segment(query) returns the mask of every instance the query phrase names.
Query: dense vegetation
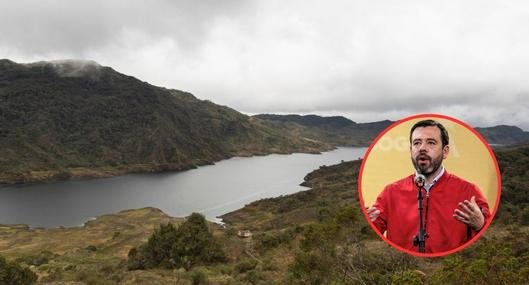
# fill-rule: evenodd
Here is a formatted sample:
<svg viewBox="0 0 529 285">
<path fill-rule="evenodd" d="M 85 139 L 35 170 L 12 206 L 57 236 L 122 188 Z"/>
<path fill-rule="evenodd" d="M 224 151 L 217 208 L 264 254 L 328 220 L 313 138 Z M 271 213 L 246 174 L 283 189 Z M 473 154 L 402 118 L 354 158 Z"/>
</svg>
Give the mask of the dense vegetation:
<svg viewBox="0 0 529 285">
<path fill-rule="evenodd" d="M 255 117 L 266 120 L 286 122 L 293 122 L 301 125 L 313 127 L 341 128 L 346 127 L 351 127 L 359 125 L 355 122 L 342 116 L 337 116 L 323 117 L 315 115 L 286 115 L 264 114 L 260 114 L 253 117 Z M 390 121 L 380 122 L 389 127 Z"/>
<path fill-rule="evenodd" d="M 231 156 L 300 151 L 313 152 L 331 148 L 321 143 L 294 136 L 257 119 L 246 116 L 230 108 L 199 100 L 189 93 L 157 87 L 91 62 L 80 62 L 74 61 L 19 64 L 6 60 L 0 60 L 0 182 L 17 182 L 52 179 L 66 179 L 70 176 L 96 176 L 113 175 L 125 171 L 157 171 L 173 169 L 184 169 L 217 161 Z"/>
<path fill-rule="evenodd" d="M 496 154 L 500 169 L 502 178 L 501 206 L 498 212 L 498 220 L 505 224 L 519 223 L 525 226 L 529 226 L 529 146 L 519 146 L 503 149 L 496 150 Z"/>
<path fill-rule="evenodd" d="M 22 267 L 16 263 L 12 262 L 7 262 L 4 257 L 0 256 L 0 285 L 23 285 L 34 284 L 37 279 L 37 275 L 27 268 Z"/>
<path fill-rule="evenodd" d="M 136 248 L 131 249 L 128 255 L 128 268 L 132 270 L 160 267 L 169 268 L 182 268 L 189 269 L 194 266 L 199 265 L 207 265 L 221 262 L 226 260 L 226 255 L 219 242 L 213 235 L 209 229 L 206 220 L 201 214 L 193 213 L 182 224 L 177 227 L 170 223 L 161 226 L 151 235 L 146 243 Z"/>
</svg>

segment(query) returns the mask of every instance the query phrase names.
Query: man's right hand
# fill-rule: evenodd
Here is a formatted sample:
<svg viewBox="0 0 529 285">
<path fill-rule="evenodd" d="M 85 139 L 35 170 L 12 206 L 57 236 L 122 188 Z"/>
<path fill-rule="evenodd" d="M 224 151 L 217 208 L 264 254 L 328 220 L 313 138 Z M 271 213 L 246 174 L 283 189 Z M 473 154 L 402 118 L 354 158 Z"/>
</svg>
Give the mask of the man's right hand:
<svg viewBox="0 0 529 285">
<path fill-rule="evenodd" d="M 374 207 L 372 207 L 367 209 L 367 213 L 371 221 L 374 222 L 378 217 L 381 211 Z"/>
</svg>

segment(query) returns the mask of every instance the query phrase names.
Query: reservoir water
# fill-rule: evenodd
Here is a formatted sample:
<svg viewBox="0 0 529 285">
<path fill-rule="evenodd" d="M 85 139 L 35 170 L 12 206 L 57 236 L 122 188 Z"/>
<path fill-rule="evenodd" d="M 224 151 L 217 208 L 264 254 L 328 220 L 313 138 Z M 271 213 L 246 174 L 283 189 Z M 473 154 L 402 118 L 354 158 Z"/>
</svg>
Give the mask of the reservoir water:
<svg viewBox="0 0 529 285">
<path fill-rule="evenodd" d="M 249 157 L 237 157 L 183 172 L 170 172 L 154 174 L 133 174 L 103 179 L 58 182 L 0 187 L 0 224 L 27 224 L 32 227 L 78 226 L 90 219 L 103 214 L 115 213 L 125 209 L 148 207 L 155 207 L 172 216 L 186 216 L 193 212 L 200 212 L 210 220 L 217 221 L 216 217 L 240 208 L 249 203 L 260 199 L 294 193 L 308 189 L 299 185 L 306 174 L 322 165 L 336 164 L 343 160 L 353 160 L 363 157 L 367 148 L 340 148 L 319 155 L 311 154 L 272 155 Z"/>
</svg>

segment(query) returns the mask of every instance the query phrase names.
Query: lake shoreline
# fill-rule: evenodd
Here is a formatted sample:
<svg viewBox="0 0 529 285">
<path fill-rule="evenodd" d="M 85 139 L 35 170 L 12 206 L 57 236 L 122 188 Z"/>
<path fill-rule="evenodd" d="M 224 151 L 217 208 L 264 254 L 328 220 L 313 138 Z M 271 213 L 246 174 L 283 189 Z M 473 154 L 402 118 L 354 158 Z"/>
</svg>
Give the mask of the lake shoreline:
<svg viewBox="0 0 529 285">
<path fill-rule="evenodd" d="M 212 161 L 206 160 L 198 160 L 184 164 L 140 164 L 116 166 L 88 167 L 73 167 L 60 170 L 49 170 L 29 171 L 23 174 L 17 175 L 0 175 L 0 188 L 11 186 L 68 181 L 99 179 L 108 178 L 130 174 L 160 173 L 167 172 L 180 172 L 197 168 L 202 166 L 213 165 L 218 162 L 236 157 L 245 157 L 264 156 L 274 154 L 281 154 L 288 155 L 298 153 L 315 154 L 319 154 L 337 149 L 339 147 L 350 147 L 348 146 L 332 146 L 330 147 L 322 147 L 318 149 L 309 148 L 297 151 L 283 151 L 255 152 L 251 153 L 243 152 L 221 158 L 221 159 Z"/>
<path fill-rule="evenodd" d="M 87 221 L 104 214 L 115 213 L 125 209 L 136 209 L 144 207 L 151 207 L 159 209 L 173 217 L 184 217 L 194 212 L 203 213 L 210 222 L 219 223 L 221 216 L 264 198 L 272 198 L 309 189 L 301 185 L 306 174 L 325 165 L 332 165 L 341 161 L 357 159 L 365 153 L 365 148 L 340 148 L 317 155 L 304 153 L 282 154 L 273 154 L 261 156 L 237 157 L 220 161 L 213 165 L 206 165 L 190 171 L 170 172 L 144 172 L 101 179 L 70 179 L 66 181 L 43 183 L 22 184 L 0 187 L 0 224 L 25 224 L 32 228 L 47 228 L 74 227 L 82 225 Z"/>
</svg>

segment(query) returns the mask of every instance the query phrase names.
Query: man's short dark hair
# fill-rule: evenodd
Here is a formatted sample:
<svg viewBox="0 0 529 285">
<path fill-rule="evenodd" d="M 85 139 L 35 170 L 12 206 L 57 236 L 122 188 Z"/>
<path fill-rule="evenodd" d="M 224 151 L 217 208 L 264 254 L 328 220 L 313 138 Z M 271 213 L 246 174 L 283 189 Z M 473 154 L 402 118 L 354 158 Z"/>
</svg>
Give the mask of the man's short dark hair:
<svg viewBox="0 0 529 285">
<path fill-rule="evenodd" d="M 434 120 L 429 119 L 420 121 L 413 125 L 410 132 L 410 144 L 412 139 L 412 134 L 415 129 L 421 127 L 435 126 L 439 128 L 441 135 L 442 144 L 443 148 L 444 146 L 449 144 L 449 138 L 448 133 L 444 126 L 440 123 Z"/>
</svg>

